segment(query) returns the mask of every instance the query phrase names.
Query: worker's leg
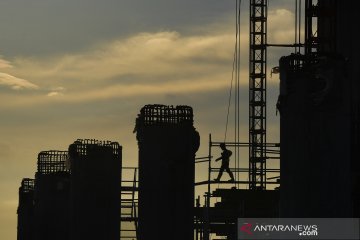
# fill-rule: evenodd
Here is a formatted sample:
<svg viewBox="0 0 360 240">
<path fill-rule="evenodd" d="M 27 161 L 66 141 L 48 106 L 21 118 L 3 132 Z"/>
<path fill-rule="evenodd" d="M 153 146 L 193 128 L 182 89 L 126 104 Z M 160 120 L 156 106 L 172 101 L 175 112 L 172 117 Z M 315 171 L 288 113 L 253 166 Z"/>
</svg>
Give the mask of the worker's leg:
<svg viewBox="0 0 360 240">
<path fill-rule="evenodd" d="M 235 180 L 233 174 L 228 166 L 226 169 L 226 171 L 229 175 L 232 181 L 234 181 Z"/>
<path fill-rule="evenodd" d="M 225 170 L 225 167 L 222 165 L 219 172 L 218 177 L 214 180 L 216 181 L 220 181 L 222 175 L 224 170 Z"/>
</svg>

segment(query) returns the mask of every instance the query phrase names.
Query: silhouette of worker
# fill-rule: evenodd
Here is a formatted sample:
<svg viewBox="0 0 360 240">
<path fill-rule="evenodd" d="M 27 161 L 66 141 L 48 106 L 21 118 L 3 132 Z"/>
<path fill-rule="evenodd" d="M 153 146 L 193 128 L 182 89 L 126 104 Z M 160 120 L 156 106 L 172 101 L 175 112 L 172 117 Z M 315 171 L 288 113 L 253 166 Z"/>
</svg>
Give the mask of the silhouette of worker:
<svg viewBox="0 0 360 240">
<path fill-rule="evenodd" d="M 226 147 L 225 143 L 220 143 L 220 147 L 222 150 L 221 157 L 220 157 L 214 160 L 217 161 L 222 160 L 222 164 L 217 178 L 216 177 L 215 181 L 220 181 L 220 179 L 222 175 L 224 170 L 228 173 L 231 179 L 228 181 L 230 181 L 234 182 L 234 178 L 233 174 L 230 170 L 229 166 L 230 156 L 232 155 L 232 151 L 226 149 Z"/>
</svg>

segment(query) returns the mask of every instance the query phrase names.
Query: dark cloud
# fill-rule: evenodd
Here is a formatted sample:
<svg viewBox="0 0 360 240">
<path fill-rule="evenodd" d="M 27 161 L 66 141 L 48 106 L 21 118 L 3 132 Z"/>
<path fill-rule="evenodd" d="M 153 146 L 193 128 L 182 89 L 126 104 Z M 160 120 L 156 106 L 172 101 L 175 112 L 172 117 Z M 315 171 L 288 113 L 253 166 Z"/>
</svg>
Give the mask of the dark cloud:
<svg viewBox="0 0 360 240">
<path fill-rule="evenodd" d="M 124 0 L 120 1 L 112 0 L 97 1 L 93 0 L 34 0 L 30 1 L 22 0 L 2 0 L 0 4 L 0 28 L 2 33 L 0 37 L 1 50 L 6 56 L 50 54 L 75 51 L 96 43 L 121 36 L 127 36 L 138 32 L 166 30 L 181 30 L 186 31 L 189 25 L 201 25 L 216 21 L 232 10 L 233 1 L 203 0 L 194 1 L 190 0 L 175 1 L 155 0 L 148 1 L 130 0 Z"/>
</svg>

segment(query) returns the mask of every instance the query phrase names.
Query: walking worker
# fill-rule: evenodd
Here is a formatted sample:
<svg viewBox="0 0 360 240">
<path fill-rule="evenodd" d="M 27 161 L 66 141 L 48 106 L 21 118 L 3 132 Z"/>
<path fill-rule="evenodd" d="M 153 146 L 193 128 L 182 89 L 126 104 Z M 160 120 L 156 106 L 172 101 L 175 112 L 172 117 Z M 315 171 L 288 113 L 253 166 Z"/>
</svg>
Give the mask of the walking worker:
<svg viewBox="0 0 360 240">
<path fill-rule="evenodd" d="M 229 175 L 231 179 L 228 181 L 234 182 L 235 180 L 233 174 L 230 169 L 229 166 L 230 156 L 232 155 L 232 151 L 228 150 L 226 147 L 225 143 L 220 143 L 220 147 L 222 150 L 221 156 L 214 161 L 217 161 L 222 160 L 222 164 L 217 178 L 213 180 L 218 181 L 220 181 L 220 179 L 225 169 Z"/>
</svg>

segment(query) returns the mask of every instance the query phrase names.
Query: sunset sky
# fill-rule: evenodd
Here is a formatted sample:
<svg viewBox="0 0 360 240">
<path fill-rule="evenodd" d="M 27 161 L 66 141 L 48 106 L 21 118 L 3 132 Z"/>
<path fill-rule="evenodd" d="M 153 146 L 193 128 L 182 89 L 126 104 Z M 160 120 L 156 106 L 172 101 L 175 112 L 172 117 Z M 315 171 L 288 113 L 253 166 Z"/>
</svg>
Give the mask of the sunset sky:
<svg viewBox="0 0 360 240">
<path fill-rule="evenodd" d="M 224 136 L 228 95 L 230 86 L 235 36 L 235 0 L 61 0 L 0 0 L 0 135 L 0 240 L 16 240 L 18 190 L 22 177 L 35 177 L 37 154 L 44 150 L 67 150 L 69 144 L 79 138 L 88 138 L 117 141 L 123 146 L 124 166 L 137 166 L 137 143 L 133 130 L 136 117 L 141 107 L 146 104 L 189 105 L 193 107 L 195 116 L 195 125 L 201 136 L 201 146 L 197 155 L 201 157 L 207 154 L 208 133 L 212 133 L 214 140 L 222 141 Z M 294 1 L 270 0 L 268 30 L 268 43 L 294 43 Z M 242 2 L 241 45 L 241 84 L 242 140 L 248 142 L 248 0 Z M 278 116 L 275 116 L 275 105 L 278 92 L 278 77 L 268 75 L 268 141 L 279 141 Z M 268 49 L 268 70 L 277 65 L 280 56 L 288 54 L 289 50 Z M 198 180 L 203 176 L 203 171 L 198 169 Z M 230 134 L 233 128 L 230 120 Z"/>
</svg>

